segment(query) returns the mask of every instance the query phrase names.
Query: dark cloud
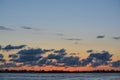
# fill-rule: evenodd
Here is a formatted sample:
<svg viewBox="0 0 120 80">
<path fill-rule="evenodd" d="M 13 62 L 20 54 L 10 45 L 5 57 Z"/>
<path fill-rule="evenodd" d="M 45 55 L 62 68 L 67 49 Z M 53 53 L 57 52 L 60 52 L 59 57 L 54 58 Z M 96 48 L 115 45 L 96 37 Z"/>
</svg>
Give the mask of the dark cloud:
<svg viewBox="0 0 120 80">
<path fill-rule="evenodd" d="M 38 49 L 30 49 L 26 50 L 22 50 L 17 53 L 17 55 L 12 55 L 14 54 L 9 55 L 10 58 L 14 58 L 10 60 L 14 62 L 19 62 L 24 64 L 25 65 L 32 65 L 30 66 L 37 65 L 41 66 L 45 65 L 60 66 L 61 66 L 61 64 L 64 66 L 84 66 L 91 65 L 91 67 L 95 67 L 103 65 L 109 65 L 111 63 L 111 59 L 112 55 L 109 52 L 105 51 L 94 53 L 91 51 L 88 52 L 92 53 L 85 59 L 80 60 L 80 58 L 76 56 L 68 56 L 65 49 L 55 50 Z M 47 57 L 44 57 L 41 55 L 47 53 L 45 52 L 50 52 L 49 51 L 54 53 L 49 54 Z M 113 64 L 115 64 L 114 62 Z"/>
<path fill-rule="evenodd" d="M 48 50 L 44 49 L 45 50 L 38 48 L 39 49 L 35 49 L 31 48 L 33 49 L 27 49 L 21 50 L 17 53 L 16 54 L 18 55 L 18 58 L 17 59 L 13 57 L 17 57 L 16 55 L 9 55 L 9 57 L 12 57 L 11 61 L 16 62 L 20 62 L 24 64 L 25 65 L 38 65 L 38 61 L 42 58 L 42 54 L 44 54 L 49 51 L 50 51 L 52 50 Z"/>
<path fill-rule="evenodd" d="M 73 56 L 66 56 L 62 58 L 60 62 L 63 63 L 64 63 L 65 66 L 79 66 L 80 64 L 79 57 Z"/>
<path fill-rule="evenodd" d="M 20 28 L 27 29 L 32 29 L 32 28 L 27 26 L 23 26 Z"/>
<path fill-rule="evenodd" d="M 0 54 L 0 62 L 5 62 L 5 59 L 2 58 L 4 57 L 3 54 Z"/>
<path fill-rule="evenodd" d="M 113 62 L 112 63 L 112 67 L 120 67 L 120 60 L 117 61 Z"/>
<path fill-rule="evenodd" d="M 107 51 L 103 51 L 99 53 L 94 53 L 90 54 L 88 58 L 91 58 L 92 60 L 91 65 L 92 67 L 96 67 L 102 65 L 108 65 L 112 59 L 111 60 L 112 55 L 108 52 Z"/>
<path fill-rule="evenodd" d="M 92 57 L 98 60 L 108 61 L 111 60 L 112 55 L 108 52 L 106 51 L 102 51 L 102 52 L 89 54 L 91 55 L 88 57 Z"/>
<path fill-rule="evenodd" d="M 59 63 L 55 62 L 54 60 L 50 60 L 48 59 L 46 63 L 46 65 L 48 65 L 59 66 Z"/>
<path fill-rule="evenodd" d="M 104 35 L 100 35 L 95 38 L 105 38 L 105 36 Z"/>
<path fill-rule="evenodd" d="M 46 66 L 50 65 L 55 66 L 70 66 L 74 67 L 79 66 L 89 66 L 93 67 L 104 66 L 102 65 L 106 66 L 110 66 L 111 65 L 113 67 L 119 67 L 120 65 L 120 60 L 113 62 L 112 61 L 111 57 L 113 56 L 108 52 L 107 51 L 95 52 L 92 50 L 90 50 L 86 51 L 90 53 L 87 58 L 79 60 L 81 59 L 77 56 L 73 55 L 67 55 L 67 53 L 65 49 L 56 50 L 54 49 L 43 49 L 39 48 L 35 49 L 33 48 L 31 49 L 24 49 L 19 51 L 15 54 L 11 54 L 8 56 L 10 59 L 11 64 L 10 65 L 6 64 L 2 65 L 3 66 L 9 67 L 11 66 L 16 67 L 14 66 L 18 67 L 18 65 L 17 66 L 14 64 L 18 63 L 22 64 L 20 65 L 19 66 L 23 66 L 27 65 L 32 66 L 36 65 L 41 66 Z M 5 62 L 5 59 L 4 61 L 3 56 L 4 55 L 0 54 L 0 62 Z M 44 56 L 45 54 L 49 54 L 45 57 Z M 51 52 L 49 53 L 46 52 Z"/>
<path fill-rule="evenodd" d="M 21 45 L 17 46 L 7 45 L 6 47 L 2 48 L 2 49 L 7 51 L 17 49 L 21 49 L 27 46 L 25 45 Z"/>
<path fill-rule="evenodd" d="M 79 57 L 73 56 L 67 56 L 66 50 L 65 49 L 62 49 L 54 51 L 54 55 L 53 53 L 48 55 L 47 58 L 47 59 L 51 60 L 50 62 L 49 60 L 49 65 L 60 66 L 61 64 L 65 66 L 79 66 L 80 64 Z M 52 62 L 52 59 L 53 60 L 57 61 L 56 62 Z M 57 53 L 57 54 L 56 55 L 56 53 Z"/>
<path fill-rule="evenodd" d="M 62 58 L 67 54 L 65 49 L 59 49 L 61 50 L 56 50 L 55 49 L 54 54 L 49 54 L 47 58 L 50 59 L 56 59 L 58 61 Z"/>
<path fill-rule="evenodd" d="M 86 66 L 92 62 L 93 58 L 87 57 L 89 58 L 83 59 L 81 61 L 81 66 Z"/>
<path fill-rule="evenodd" d="M 0 26 L 0 30 L 5 30 L 12 31 L 13 29 L 12 28 L 8 28 L 4 26 Z"/>
<path fill-rule="evenodd" d="M 0 59 L 4 57 L 2 56 L 4 55 L 0 54 Z"/>
<path fill-rule="evenodd" d="M 1 51 L 2 47 L 0 44 L 0 49 Z"/>
<path fill-rule="evenodd" d="M 19 67 L 14 63 L 10 63 L 12 62 L 8 63 L 5 63 L 0 65 L 0 68 L 8 68 L 13 67 L 11 68 L 15 67 Z"/>
<path fill-rule="evenodd" d="M 13 59 L 18 58 L 18 55 L 16 54 L 11 54 L 7 57 L 11 58 L 15 58 Z"/>
<path fill-rule="evenodd" d="M 46 52 L 49 52 L 45 50 L 40 49 L 42 48 L 36 48 L 38 49 L 31 48 L 33 49 L 25 49 L 18 52 L 17 54 L 30 55 L 43 54 Z"/>
<path fill-rule="evenodd" d="M 113 37 L 113 39 L 118 40 L 120 40 L 120 36 L 118 37 Z"/>
<path fill-rule="evenodd" d="M 64 57 L 64 55 L 58 54 L 49 54 L 47 58 L 50 59 L 54 59 L 59 60 Z"/>
<path fill-rule="evenodd" d="M 43 49 L 44 52 L 50 52 L 56 50 L 54 49 Z"/>
<path fill-rule="evenodd" d="M 107 51 L 103 51 L 98 53 L 94 53 L 92 52 L 86 59 L 82 59 L 81 62 L 81 66 L 85 66 L 90 64 L 92 67 L 95 67 L 103 65 L 109 65 L 112 59 L 111 60 L 112 55 L 108 52 Z"/>
<path fill-rule="evenodd" d="M 41 66 L 46 65 L 46 64 L 48 60 L 47 58 L 42 58 L 38 61 L 38 65 Z"/>
<path fill-rule="evenodd" d="M 89 53 L 93 52 L 93 50 L 88 50 L 85 52 Z"/>
<path fill-rule="evenodd" d="M 61 49 L 59 50 L 55 50 L 54 53 L 58 53 L 61 54 L 66 55 L 66 50 L 65 49 Z"/>
</svg>

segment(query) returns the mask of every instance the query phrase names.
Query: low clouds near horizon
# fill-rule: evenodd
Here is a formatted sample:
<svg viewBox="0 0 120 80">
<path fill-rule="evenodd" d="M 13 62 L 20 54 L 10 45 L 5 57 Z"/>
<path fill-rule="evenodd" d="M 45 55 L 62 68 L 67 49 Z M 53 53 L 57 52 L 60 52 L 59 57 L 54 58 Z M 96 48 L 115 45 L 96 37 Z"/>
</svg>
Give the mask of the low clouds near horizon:
<svg viewBox="0 0 120 80">
<path fill-rule="evenodd" d="M 10 62 L 11 64 L 9 66 L 13 67 L 17 67 L 24 66 L 28 65 L 32 67 L 33 66 L 51 66 L 49 65 L 54 66 L 69 66 L 74 67 L 78 66 L 81 67 L 86 66 L 90 65 L 89 66 L 94 68 L 100 66 L 107 66 L 119 68 L 120 66 L 120 60 L 114 61 L 112 61 L 112 57 L 115 55 L 110 54 L 108 51 L 94 52 L 94 50 L 88 50 L 86 51 L 90 53 L 89 54 L 87 58 L 82 59 L 78 56 L 74 55 L 68 55 L 69 53 L 68 54 L 64 48 L 59 50 L 53 49 L 43 49 L 39 48 L 33 49 L 35 48 L 31 48 L 29 49 L 24 49 L 20 50 L 15 54 L 9 54 L 8 58 L 10 58 L 9 64 Z M 0 62 L 4 64 L 0 64 L 0 68 L 6 68 L 8 67 L 8 64 L 4 63 L 6 60 L 4 59 L 4 55 L 0 54 Z M 16 65 L 17 63 L 21 63 L 20 65 Z M 42 56 L 45 55 L 46 55 L 47 53 L 47 56 Z M 48 53 L 49 51 L 49 55 Z"/>
</svg>

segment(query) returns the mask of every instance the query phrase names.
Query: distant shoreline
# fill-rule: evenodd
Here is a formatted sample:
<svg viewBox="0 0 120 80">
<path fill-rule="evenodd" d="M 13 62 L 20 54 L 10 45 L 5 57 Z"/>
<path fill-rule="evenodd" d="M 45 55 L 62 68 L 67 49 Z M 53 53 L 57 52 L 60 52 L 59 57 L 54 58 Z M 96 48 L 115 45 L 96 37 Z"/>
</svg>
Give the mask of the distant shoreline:
<svg viewBox="0 0 120 80">
<path fill-rule="evenodd" d="M 47 71 L 41 70 L 43 71 L 38 71 L 28 70 L 30 71 L 24 70 L 19 70 L 21 71 L 13 70 L 0 70 L 0 73 L 120 73 L 120 71 L 113 71 L 115 70 L 107 71 L 101 70 L 87 71 L 59 71 L 55 70 L 51 71 Z"/>
</svg>

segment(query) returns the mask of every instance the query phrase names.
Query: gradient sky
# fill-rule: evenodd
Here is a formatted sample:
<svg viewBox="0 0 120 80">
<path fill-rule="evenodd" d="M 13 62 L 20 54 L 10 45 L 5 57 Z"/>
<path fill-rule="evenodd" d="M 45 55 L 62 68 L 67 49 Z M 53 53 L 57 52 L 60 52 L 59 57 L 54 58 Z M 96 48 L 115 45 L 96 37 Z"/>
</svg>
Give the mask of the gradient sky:
<svg viewBox="0 0 120 80">
<path fill-rule="evenodd" d="M 120 59 L 120 7 L 120 1 L 118 0 L 0 0 L 0 44 L 4 46 L 9 45 L 7 44 L 18 45 L 25 44 L 32 48 L 54 49 L 59 49 L 64 48 L 68 51 L 67 52 L 71 53 L 75 52 L 84 57 L 86 54 L 87 56 L 86 50 L 90 50 L 101 51 L 105 50 L 110 52 L 110 53 L 114 54 L 114 59 Z M 6 54 L 3 55 L 8 55 L 8 53 L 2 51 L 1 52 Z"/>
</svg>

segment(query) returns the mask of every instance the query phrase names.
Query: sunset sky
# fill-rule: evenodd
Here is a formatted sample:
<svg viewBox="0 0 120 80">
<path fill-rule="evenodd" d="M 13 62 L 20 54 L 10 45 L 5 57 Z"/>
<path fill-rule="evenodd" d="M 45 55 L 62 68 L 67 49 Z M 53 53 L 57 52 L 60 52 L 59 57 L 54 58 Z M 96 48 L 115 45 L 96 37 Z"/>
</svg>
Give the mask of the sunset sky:
<svg viewBox="0 0 120 80">
<path fill-rule="evenodd" d="M 11 68 L 18 69 L 27 69 L 25 68 L 37 70 L 43 69 L 47 70 L 52 69 L 56 69 L 65 70 L 82 70 L 105 69 L 115 69 L 120 70 L 120 0 L 0 0 L 0 69 L 6 68 L 13 69 Z"/>
</svg>

